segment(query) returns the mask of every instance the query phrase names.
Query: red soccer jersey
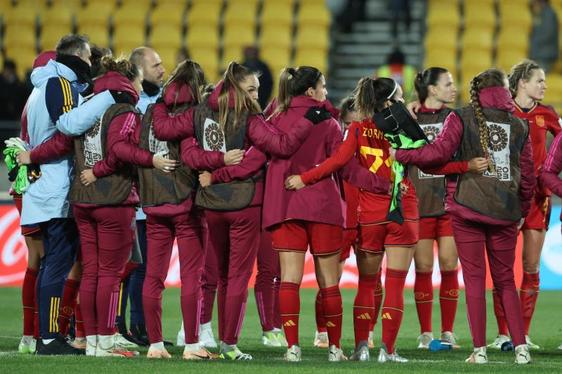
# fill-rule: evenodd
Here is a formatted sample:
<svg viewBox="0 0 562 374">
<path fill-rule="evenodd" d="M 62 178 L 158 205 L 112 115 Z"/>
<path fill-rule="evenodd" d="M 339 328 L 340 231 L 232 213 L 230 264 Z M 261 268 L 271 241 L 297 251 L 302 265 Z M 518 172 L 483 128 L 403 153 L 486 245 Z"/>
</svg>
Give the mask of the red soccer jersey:
<svg viewBox="0 0 562 374">
<path fill-rule="evenodd" d="M 526 112 L 516 105 L 516 109 L 514 115 L 520 118 L 528 121 L 532 147 L 535 171 L 537 176 L 546 158 L 546 133 L 547 131 L 555 136 L 562 131 L 559 121 L 561 120 L 558 115 L 552 107 L 543 105 L 539 103 Z"/>
<path fill-rule="evenodd" d="M 362 166 L 381 177 L 392 180 L 391 167 L 392 163 L 389 153 L 390 145 L 384 137 L 383 131 L 379 130 L 371 119 L 367 119 L 360 122 L 353 122 L 349 127 L 346 138 L 336 153 L 317 167 L 306 172 L 301 175 L 304 184 L 310 184 L 330 174 L 344 165 L 355 155 L 358 159 Z M 386 217 L 390 206 L 391 196 L 387 194 L 375 194 L 361 189 L 359 197 L 359 223 L 378 223 L 387 221 Z M 406 179 L 403 183 L 407 192 L 402 197 L 403 215 L 405 219 L 418 219 L 417 202 L 414 188 L 410 181 Z"/>
</svg>

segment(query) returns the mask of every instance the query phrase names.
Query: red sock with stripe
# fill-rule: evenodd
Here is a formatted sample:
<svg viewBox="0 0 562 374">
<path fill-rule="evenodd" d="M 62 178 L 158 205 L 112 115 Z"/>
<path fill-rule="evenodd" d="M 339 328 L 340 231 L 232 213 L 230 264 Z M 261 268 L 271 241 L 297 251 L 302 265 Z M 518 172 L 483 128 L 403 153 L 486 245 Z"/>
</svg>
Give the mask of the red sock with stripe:
<svg viewBox="0 0 562 374">
<path fill-rule="evenodd" d="M 316 295 L 315 308 L 315 314 L 317 330 L 319 332 L 327 332 L 326 325 L 326 321 L 324 315 L 323 303 L 322 294 L 320 290 L 321 289 L 319 289 Z"/>
<path fill-rule="evenodd" d="M 326 288 L 321 288 L 323 303 L 324 313 L 328 335 L 329 345 L 334 345 L 339 348 L 340 344 L 342 324 L 342 316 L 343 312 L 342 305 L 342 300 L 339 285 Z"/>
<path fill-rule="evenodd" d="M 448 271 L 441 271 L 440 301 L 441 317 L 442 324 L 441 325 L 441 331 L 444 332 L 446 331 L 453 332 L 454 322 L 455 320 L 458 302 L 459 289 L 458 276 L 458 269 Z"/>
<path fill-rule="evenodd" d="M 403 316 L 404 296 L 404 290 L 405 280 L 408 272 L 405 270 L 398 270 L 387 268 L 386 272 L 385 287 L 385 298 L 382 310 L 382 341 L 385 346 L 388 353 L 394 353 L 396 339 L 400 328 Z"/>
<path fill-rule="evenodd" d="M 370 331 L 372 331 L 376 325 L 382 304 L 384 293 L 384 289 L 382 285 L 381 275 L 383 271 L 379 271 L 376 275 L 377 277 L 377 281 L 374 293 L 374 317 L 370 324 Z"/>
<path fill-rule="evenodd" d="M 289 348 L 294 345 L 299 345 L 299 340 L 298 336 L 299 328 L 300 301 L 299 292 L 300 284 L 288 282 L 281 282 L 279 293 L 279 309 L 285 335 Z"/>
<path fill-rule="evenodd" d="M 75 333 L 76 337 L 81 338 L 85 337 L 84 327 L 82 314 L 81 311 L 80 303 L 77 303 L 75 310 Z"/>
<path fill-rule="evenodd" d="M 374 313 L 374 297 L 373 297 L 377 283 L 377 274 L 367 274 L 365 275 L 359 275 L 357 294 L 354 301 L 353 314 L 353 319 L 355 339 L 355 347 L 358 347 L 359 343 L 363 342 L 367 342 L 369 333 L 372 329 L 372 322 L 375 318 Z"/>
<path fill-rule="evenodd" d="M 36 283 L 38 272 L 36 269 L 27 268 L 25 274 L 22 287 L 22 296 L 23 318 L 23 335 L 28 336 L 34 336 L 35 312 L 35 299 Z"/>
<path fill-rule="evenodd" d="M 522 283 L 520 291 L 520 301 L 521 305 L 525 331 L 525 335 L 529 335 L 529 331 L 531 322 L 534 312 L 539 292 L 539 288 L 540 280 L 539 273 L 531 273 L 523 272 L 523 278 Z"/>
<path fill-rule="evenodd" d="M 498 327 L 498 335 L 503 335 L 508 336 L 509 334 L 506 318 L 501 299 L 495 289 L 493 289 L 493 301 L 494 311 Z"/>
<path fill-rule="evenodd" d="M 432 316 L 433 298 L 432 271 L 429 272 L 416 272 L 416 275 L 414 287 L 414 294 L 417 312 L 420 325 L 420 333 L 432 332 Z"/>
<path fill-rule="evenodd" d="M 74 313 L 77 301 L 78 293 L 80 284 L 80 280 L 67 279 L 64 285 L 61 301 L 59 308 L 59 314 L 58 319 L 59 331 L 62 336 L 67 336 L 69 332 L 70 326 L 70 320 Z"/>
</svg>

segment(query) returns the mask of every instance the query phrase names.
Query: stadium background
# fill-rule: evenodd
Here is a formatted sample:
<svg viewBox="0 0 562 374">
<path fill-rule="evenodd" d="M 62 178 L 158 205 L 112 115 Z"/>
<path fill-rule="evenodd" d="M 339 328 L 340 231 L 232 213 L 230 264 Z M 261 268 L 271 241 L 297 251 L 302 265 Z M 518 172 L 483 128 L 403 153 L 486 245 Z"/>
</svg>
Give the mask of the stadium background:
<svg viewBox="0 0 562 374">
<path fill-rule="evenodd" d="M 367 0 L 365 20 L 353 22 L 350 32 L 343 32 L 332 15 L 342 11 L 345 1 L 303 0 L 144 0 L 0 0 L 0 47 L 0 66 L 7 57 L 16 61 L 20 78 L 25 79 L 34 57 L 40 50 L 53 49 L 59 37 L 70 32 L 86 33 L 94 44 L 112 48 L 115 55 L 126 54 L 139 45 L 151 45 L 159 53 L 168 72 L 172 71 L 181 52 L 188 51 L 191 57 L 202 65 L 210 81 L 216 81 L 229 61 L 241 59 L 243 47 L 254 45 L 260 47 L 260 56 L 269 66 L 275 77 L 284 66 L 313 65 L 326 73 L 330 100 L 335 102 L 350 92 L 360 77 L 373 74 L 377 67 L 385 63 L 386 57 L 398 44 L 406 56 L 407 62 L 419 69 L 436 65 L 448 68 L 455 76 L 459 89 L 459 105 L 467 100 L 467 84 L 470 78 L 483 69 L 494 66 L 507 70 L 515 63 L 527 56 L 532 16 L 526 0 L 411 0 L 412 25 L 408 31 L 400 24 L 398 39 L 392 40 L 387 0 Z M 26 264 L 26 248 L 19 231 L 18 216 L 6 192 L 9 186 L 5 166 L 0 165 L 0 286 L 12 286 L 21 284 Z M 562 289 L 562 244 L 560 221 L 560 200 L 556 198 L 541 262 L 541 288 L 546 289 Z M 547 77 L 548 88 L 545 103 L 552 105 L 560 112 L 562 108 L 562 64 L 559 60 Z M 346 266 L 342 281 L 344 286 L 355 287 L 357 277 L 353 256 Z M 20 125 L 16 122 L 0 122 L 0 140 L 17 135 Z M 167 284 L 178 285 L 179 277 L 177 259 L 174 255 Z M 308 258 L 304 286 L 316 287 L 312 263 Z M 554 0 L 550 3 L 562 19 L 562 0 Z M 517 277 L 521 276 L 520 259 L 516 263 Z M 411 286 L 414 282 L 411 270 L 406 283 Z M 434 276 L 438 283 L 439 271 Z"/>
</svg>

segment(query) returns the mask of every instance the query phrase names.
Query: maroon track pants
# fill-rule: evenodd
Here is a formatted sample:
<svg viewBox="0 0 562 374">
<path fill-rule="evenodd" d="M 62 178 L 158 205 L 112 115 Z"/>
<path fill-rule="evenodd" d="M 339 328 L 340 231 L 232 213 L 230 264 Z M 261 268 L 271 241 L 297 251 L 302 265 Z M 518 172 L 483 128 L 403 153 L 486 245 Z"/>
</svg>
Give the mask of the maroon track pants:
<svg viewBox="0 0 562 374">
<path fill-rule="evenodd" d="M 218 302 L 219 328 L 219 339 L 227 344 L 236 344 L 244 319 L 248 290 L 248 284 L 259 247 L 261 207 L 249 207 L 241 210 L 228 212 L 206 211 L 205 215 L 209 230 L 209 250 L 215 250 L 219 273 Z"/>
<path fill-rule="evenodd" d="M 509 311 L 506 316 L 511 337 L 515 346 L 525 343 L 524 327 L 519 298 L 515 284 L 513 271 L 517 238 L 517 222 L 507 226 L 487 225 L 464 220 L 453 215 L 453 230 L 462 269 L 465 286 L 468 319 L 474 347 L 486 346 L 486 301 L 485 297 L 486 285 L 486 269 L 485 252 L 487 255 L 492 279 L 496 290 L 502 302 L 505 311 Z"/>
<path fill-rule="evenodd" d="M 82 263 L 82 278 L 80 286 L 80 301 L 84 324 L 85 335 L 113 335 L 116 315 L 119 300 L 119 291 L 120 275 L 123 271 L 130 255 L 133 240 L 135 220 L 135 211 L 133 206 L 108 206 L 86 207 L 73 206 L 73 211 L 79 231 L 81 247 Z"/>
<path fill-rule="evenodd" d="M 177 239 L 181 282 L 181 306 L 184 325 L 186 344 L 198 343 L 198 334 L 199 320 L 201 308 L 200 285 L 205 256 L 205 243 L 207 235 L 207 229 L 202 214 L 198 211 L 193 210 L 192 212 L 172 217 L 163 217 L 147 215 L 147 245 L 146 274 L 142 292 L 143 298 L 143 308 L 148 336 L 151 343 L 162 342 L 162 293 L 165 287 L 164 283 L 167 276 L 173 246 L 174 238 Z"/>
</svg>

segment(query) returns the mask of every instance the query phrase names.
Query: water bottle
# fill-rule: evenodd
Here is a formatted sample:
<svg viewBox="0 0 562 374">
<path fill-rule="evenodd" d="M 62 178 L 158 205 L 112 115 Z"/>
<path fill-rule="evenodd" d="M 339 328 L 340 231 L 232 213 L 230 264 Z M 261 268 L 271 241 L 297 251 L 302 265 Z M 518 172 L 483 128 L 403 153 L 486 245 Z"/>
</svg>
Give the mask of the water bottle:
<svg viewBox="0 0 562 374">
<path fill-rule="evenodd" d="M 507 352 L 515 350 L 514 349 L 513 343 L 511 341 L 507 341 L 503 343 L 502 343 L 501 347 L 501 351 L 503 352 Z"/>
<path fill-rule="evenodd" d="M 445 342 L 438 339 L 434 339 L 430 342 L 429 346 L 429 350 L 432 352 L 443 351 L 447 351 L 452 350 L 453 347 L 451 343 Z"/>
</svg>

